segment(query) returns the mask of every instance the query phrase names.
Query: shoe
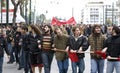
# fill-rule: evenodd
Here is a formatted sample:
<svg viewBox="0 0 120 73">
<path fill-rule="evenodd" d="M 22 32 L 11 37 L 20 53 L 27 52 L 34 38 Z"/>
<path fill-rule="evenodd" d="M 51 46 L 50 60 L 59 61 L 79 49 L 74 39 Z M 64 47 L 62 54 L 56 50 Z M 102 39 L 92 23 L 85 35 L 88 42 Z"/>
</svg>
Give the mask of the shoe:
<svg viewBox="0 0 120 73">
<path fill-rule="evenodd" d="M 19 67 L 18 70 L 21 70 L 22 68 L 23 67 Z"/>
<path fill-rule="evenodd" d="M 8 61 L 7 64 L 13 64 L 15 62 L 12 62 Z"/>
</svg>

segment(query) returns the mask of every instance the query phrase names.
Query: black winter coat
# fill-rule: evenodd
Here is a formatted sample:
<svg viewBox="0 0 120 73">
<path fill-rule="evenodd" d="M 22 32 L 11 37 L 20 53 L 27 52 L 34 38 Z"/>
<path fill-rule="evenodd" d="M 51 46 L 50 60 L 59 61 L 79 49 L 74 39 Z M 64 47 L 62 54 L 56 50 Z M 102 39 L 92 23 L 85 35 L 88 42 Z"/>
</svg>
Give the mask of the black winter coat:
<svg viewBox="0 0 120 73">
<path fill-rule="evenodd" d="M 77 50 L 79 50 L 80 47 L 82 47 L 82 51 L 86 51 L 88 48 L 89 47 L 88 42 L 85 36 L 80 36 L 76 42 L 74 36 L 70 36 L 68 41 L 68 45 L 70 49 Z M 82 54 L 77 54 L 79 58 L 83 58 L 85 56 L 83 52 Z"/>
<path fill-rule="evenodd" d="M 29 34 L 24 34 L 26 35 L 22 35 L 20 41 L 19 39 L 19 43 L 21 43 L 21 48 L 25 51 L 29 51 L 28 45 L 29 41 L 28 42 L 29 36 Z"/>
<path fill-rule="evenodd" d="M 108 56 L 115 57 L 120 57 L 120 34 L 118 34 L 118 35 L 110 37 L 107 39 L 106 40 L 104 45 L 104 49 L 106 46 L 108 48 L 106 53 L 107 53 Z"/>
<path fill-rule="evenodd" d="M 38 48 L 38 46 L 40 42 L 40 37 L 42 36 L 37 35 L 34 37 L 33 35 L 29 35 L 29 41 L 28 39 L 29 43 L 28 41 L 28 46 L 30 53 L 35 54 L 39 53 L 40 52 L 42 51 Z"/>
</svg>

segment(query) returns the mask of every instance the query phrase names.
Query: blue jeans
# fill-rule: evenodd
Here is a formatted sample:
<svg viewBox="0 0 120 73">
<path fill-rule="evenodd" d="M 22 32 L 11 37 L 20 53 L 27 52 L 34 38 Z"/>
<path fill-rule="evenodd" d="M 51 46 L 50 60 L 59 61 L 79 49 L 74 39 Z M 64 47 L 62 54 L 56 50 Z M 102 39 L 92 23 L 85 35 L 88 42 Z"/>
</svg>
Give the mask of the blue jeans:
<svg viewBox="0 0 120 73">
<path fill-rule="evenodd" d="M 10 54 L 10 58 L 9 62 L 14 62 L 15 60 L 14 56 L 13 52 L 14 54 L 14 49 L 12 47 L 11 43 L 6 44 L 8 45 L 8 49 Z"/>
<path fill-rule="evenodd" d="M 24 53 L 23 49 L 20 50 L 20 55 L 19 59 L 20 63 L 19 62 L 19 67 L 24 68 L 25 66 L 24 62 L 25 64 L 24 56 L 25 58 L 25 51 Z"/>
<path fill-rule="evenodd" d="M 77 66 L 78 66 L 79 72 L 78 73 L 83 73 L 85 69 L 85 65 L 84 60 L 83 58 L 80 58 L 78 62 L 72 62 L 72 73 L 77 73 Z"/>
<path fill-rule="evenodd" d="M 113 61 L 107 61 L 107 68 L 106 73 L 113 73 L 115 67 L 116 73 L 120 73 L 120 61 L 116 61 L 112 62 Z"/>
<path fill-rule="evenodd" d="M 24 51 L 24 69 L 25 73 L 29 73 L 30 70 L 30 73 L 32 73 L 32 70 L 30 64 L 30 55 L 28 51 Z"/>
<path fill-rule="evenodd" d="M 20 54 L 20 66 L 18 67 L 24 68 L 24 72 L 27 73 L 29 73 L 30 70 L 30 73 L 32 73 L 32 70 L 30 64 L 30 56 L 28 55 L 30 55 L 28 51 L 23 51 L 25 50 L 21 49 Z"/>
<path fill-rule="evenodd" d="M 0 73 L 2 73 L 3 63 L 3 57 L 0 57 Z"/>
<path fill-rule="evenodd" d="M 68 59 L 64 59 L 66 60 L 58 61 L 57 60 L 57 64 L 59 69 L 59 73 L 67 73 L 68 69 L 69 63 Z"/>
<path fill-rule="evenodd" d="M 50 51 L 44 51 L 46 52 L 42 51 L 42 57 L 44 68 L 45 73 L 50 73 L 51 67 L 51 65 L 53 58 L 54 53 Z"/>
<path fill-rule="evenodd" d="M 104 71 L 104 60 L 102 58 L 101 60 L 91 59 L 91 73 L 103 73 Z"/>
</svg>

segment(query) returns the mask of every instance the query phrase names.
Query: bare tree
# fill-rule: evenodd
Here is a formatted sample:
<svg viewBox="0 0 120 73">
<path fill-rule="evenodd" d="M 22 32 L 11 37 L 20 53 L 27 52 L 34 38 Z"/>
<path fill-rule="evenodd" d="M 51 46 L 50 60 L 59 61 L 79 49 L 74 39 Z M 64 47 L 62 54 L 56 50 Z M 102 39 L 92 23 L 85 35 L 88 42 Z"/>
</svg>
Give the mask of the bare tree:
<svg viewBox="0 0 120 73">
<path fill-rule="evenodd" d="M 25 17 L 25 12 L 24 14 L 25 10 L 25 7 L 27 7 L 28 3 L 29 0 L 21 0 L 20 7 L 20 14 L 24 19 Z"/>
<path fill-rule="evenodd" d="M 20 14 L 24 19 L 24 14 L 25 2 L 27 0 L 22 0 L 20 4 Z"/>
<path fill-rule="evenodd" d="M 14 6 L 13 19 L 13 25 L 15 25 L 16 21 L 16 15 L 18 8 L 18 7 L 20 4 L 22 0 L 11 0 L 11 1 Z"/>
</svg>

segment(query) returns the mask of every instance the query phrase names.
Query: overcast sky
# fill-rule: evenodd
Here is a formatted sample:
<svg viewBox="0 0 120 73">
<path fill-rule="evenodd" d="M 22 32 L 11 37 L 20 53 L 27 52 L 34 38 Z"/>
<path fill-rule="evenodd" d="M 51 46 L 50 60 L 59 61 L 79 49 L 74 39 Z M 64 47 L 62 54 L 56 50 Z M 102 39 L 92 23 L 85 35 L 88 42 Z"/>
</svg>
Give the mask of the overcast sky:
<svg viewBox="0 0 120 73">
<path fill-rule="evenodd" d="M 44 14 L 45 14 L 48 19 L 54 17 L 55 16 L 68 19 L 71 17 L 72 17 L 72 7 L 73 9 L 73 14 L 77 22 L 78 20 L 79 22 L 80 17 L 80 13 L 82 12 L 80 12 L 83 7 L 84 7 L 87 2 L 92 1 L 102 1 L 106 3 L 104 4 L 108 3 L 106 4 L 112 4 L 112 2 L 113 2 L 117 3 L 115 1 L 117 0 L 36 0 L 36 5 L 35 2 L 35 0 L 32 1 L 34 1 L 33 4 L 34 6 L 35 3 L 36 6 L 36 14 L 40 14 L 39 15 L 43 13 Z M 33 8 L 35 7 L 33 6 L 32 6 Z M 47 14 L 46 12 L 47 10 Z"/>
</svg>

